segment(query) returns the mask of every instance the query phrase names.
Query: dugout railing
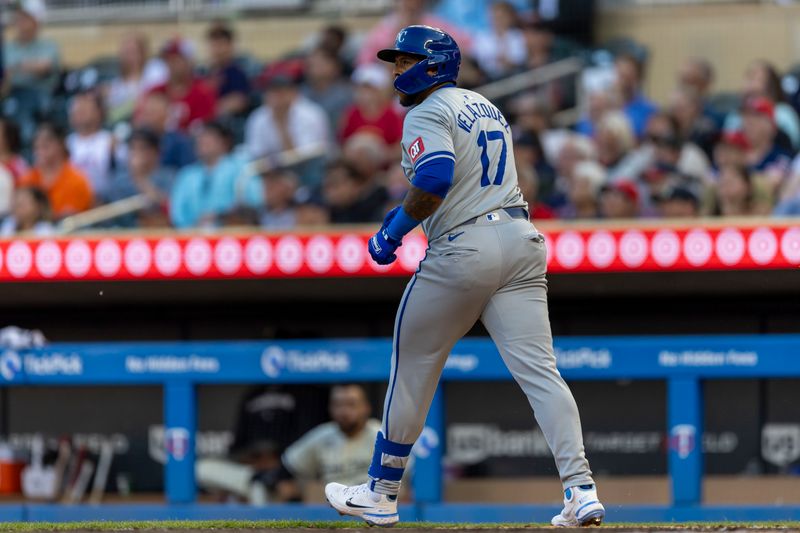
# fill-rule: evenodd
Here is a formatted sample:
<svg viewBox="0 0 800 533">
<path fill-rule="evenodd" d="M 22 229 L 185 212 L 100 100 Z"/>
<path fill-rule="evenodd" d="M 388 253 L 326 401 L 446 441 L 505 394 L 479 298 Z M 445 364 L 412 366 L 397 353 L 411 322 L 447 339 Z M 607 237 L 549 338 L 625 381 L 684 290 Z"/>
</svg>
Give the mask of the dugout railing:
<svg viewBox="0 0 800 533">
<path fill-rule="evenodd" d="M 163 415 L 166 428 L 165 504 L 68 505 L 24 503 L 0 503 L 0 520 L 62 521 L 75 520 L 249 518 L 336 519 L 336 513 L 322 505 L 279 504 L 262 507 L 198 503 L 194 473 L 197 408 L 196 389 L 198 385 L 244 383 L 332 383 L 346 381 L 385 381 L 389 375 L 391 346 L 390 339 L 327 340 L 153 343 L 112 343 L 54 344 L 42 349 L 3 352 L 0 356 L 1 377 L 5 386 L 161 385 L 164 391 Z M 737 336 L 609 337 L 566 337 L 555 339 L 559 367 L 566 380 L 666 380 L 667 388 L 668 473 L 671 480 L 671 506 L 610 506 L 609 521 L 770 520 L 800 520 L 800 506 L 707 506 L 702 504 L 703 457 L 700 444 L 703 433 L 703 380 L 715 379 L 800 377 L 800 335 L 743 335 Z M 403 520 L 519 522 L 546 522 L 559 508 L 547 505 L 456 504 L 442 501 L 445 390 L 440 387 L 433 401 L 423 436 L 415 451 L 414 502 L 403 510 Z M 452 352 L 443 374 L 443 381 L 492 381 L 512 379 L 489 339 L 473 338 L 460 341 Z"/>
</svg>

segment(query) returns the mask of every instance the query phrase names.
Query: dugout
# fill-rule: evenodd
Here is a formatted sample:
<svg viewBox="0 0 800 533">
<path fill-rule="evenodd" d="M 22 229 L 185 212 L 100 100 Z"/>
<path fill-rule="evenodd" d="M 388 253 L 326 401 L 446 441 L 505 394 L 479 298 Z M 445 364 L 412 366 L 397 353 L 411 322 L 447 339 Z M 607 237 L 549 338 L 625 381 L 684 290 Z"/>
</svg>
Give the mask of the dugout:
<svg viewBox="0 0 800 533">
<path fill-rule="evenodd" d="M 258 340 L 391 337 L 396 307 L 409 274 L 386 276 L 324 277 L 273 277 L 241 279 L 42 281 L 5 281 L 0 306 L 0 324 L 41 329 L 52 342 Z M 774 334 L 800 332 L 800 285 L 797 271 L 789 268 L 599 272 L 565 272 L 557 268 L 549 275 L 551 320 L 555 336 Z M 798 468 L 795 442 L 784 426 L 796 425 L 799 379 L 742 379 L 705 382 L 705 492 L 706 503 L 743 504 L 800 503 L 791 487 Z M 453 501 L 550 502 L 557 489 L 554 467 L 521 393 L 510 382 L 448 383 L 447 388 L 448 447 L 445 498 Z M 604 479 L 605 499 L 617 503 L 668 503 L 666 384 L 662 381 L 615 381 L 571 383 L 582 412 L 587 445 L 596 473 Z M 161 423 L 161 389 L 150 387 L 126 387 L 115 390 L 94 387 L 37 389 L 22 387 L 3 391 L 4 431 L 22 437 L 43 429 L 54 434 L 76 433 L 115 440 L 123 450 L 116 464 L 121 473 L 137 472 L 131 483 L 133 494 L 155 495 L 163 488 L 162 468 L 153 449 Z M 199 388 L 198 426 L 207 449 L 224 448 L 230 437 L 232 415 L 247 385 L 204 385 Z M 475 386 L 508 408 L 501 417 L 492 406 L 475 404 Z M 379 381 L 370 386 L 375 410 L 379 415 L 385 384 Z M 469 335 L 486 336 L 479 323 Z M 81 416 L 92 408 L 92 417 Z M 319 500 L 313 489 L 309 498 Z"/>
</svg>

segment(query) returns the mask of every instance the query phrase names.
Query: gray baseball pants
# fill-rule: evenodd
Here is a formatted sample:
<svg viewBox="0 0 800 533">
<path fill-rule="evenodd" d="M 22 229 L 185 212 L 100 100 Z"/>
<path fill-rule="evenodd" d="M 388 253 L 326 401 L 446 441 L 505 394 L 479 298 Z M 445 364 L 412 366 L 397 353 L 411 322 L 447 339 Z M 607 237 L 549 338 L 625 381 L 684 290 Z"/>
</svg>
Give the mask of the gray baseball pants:
<svg viewBox="0 0 800 533">
<path fill-rule="evenodd" d="M 554 456 L 564 488 L 593 483 L 584 448 L 578 409 L 571 393 L 556 367 L 547 304 L 546 257 L 544 239 L 528 220 L 512 217 L 502 209 L 493 214 L 480 216 L 474 224 L 460 226 L 432 241 L 418 271 L 408 284 L 399 307 L 395 324 L 391 375 L 385 403 L 382 433 L 386 440 L 401 444 L 413 444 L 421 432 L 445 362 L 455 343 L 469 331 L 478 319 L 482 320 L 506 365 L 526 395 L 539 425 Z"/>
</svg>

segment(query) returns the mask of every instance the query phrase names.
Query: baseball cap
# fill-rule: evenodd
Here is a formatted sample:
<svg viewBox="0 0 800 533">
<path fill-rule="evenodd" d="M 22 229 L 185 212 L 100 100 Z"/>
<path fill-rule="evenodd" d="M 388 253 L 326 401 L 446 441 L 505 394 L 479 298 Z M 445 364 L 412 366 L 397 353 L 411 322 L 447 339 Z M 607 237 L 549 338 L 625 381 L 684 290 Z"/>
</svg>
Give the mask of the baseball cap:
<svg viewBox="0 0 800 533">
<path fill-rule="evenodd" d="M 639 196 L 638 190 L 633 183 L 626 181 L 622 181 L 604 186 L 602 190 L 604 192 L 609 192 L 614 191 L 620 193 L 635 204 L 638 204 Z"/>
<path fill-rule="evenodd" d="M 743 151 L 746 151 L 750 149 L 750 144 L 748 140 L 742 131 L 736 130 L 737 131 L 725 132 L 722 136 L 720 142 L 737 148 Z"/>
<path fill-rule="evenodd" d="M 256 85 L 263 90 L 282 87 L 294 87 L 298 85 L 302 79 L 303 63 L 292 60 L 287 60 L 275 63 L 266 67 L 257 78 Z"/>
<path fill-rule="evenodd" d="M 769 99 L 762 97 L 752 97 L 745 100 L 742 107 L 742 113 L 748 112 L 762 115 L 768 117 L 774 124 L 774 104 Z"/>
<path fill-rule="evenodd" d="M 22 12 L 30 16 L 38 23 L 43 22 L 46 16 L 47 10 L 44 0 L 21 0 L 16 6 L 18 12 Z"/>
<path fill-rule="evenodd" d="M 385 89 L 389 87 L 391 81 L 388 70 L 382 66 L 374 63 L 360 66 L 354 72 L 352 76 L 352 82 L 358 85 L 366 85 L 378 89 Z"/>
<path fill-rule="evenodd" d="M 179 37 L 176 37 L 169 40 L 162 46 L 160 54 L 163 57 L 174 55 L 179 55 L 188 60 L 193 60 L 195 56 L 194 50 L 190 42 Z"/>
</svg>

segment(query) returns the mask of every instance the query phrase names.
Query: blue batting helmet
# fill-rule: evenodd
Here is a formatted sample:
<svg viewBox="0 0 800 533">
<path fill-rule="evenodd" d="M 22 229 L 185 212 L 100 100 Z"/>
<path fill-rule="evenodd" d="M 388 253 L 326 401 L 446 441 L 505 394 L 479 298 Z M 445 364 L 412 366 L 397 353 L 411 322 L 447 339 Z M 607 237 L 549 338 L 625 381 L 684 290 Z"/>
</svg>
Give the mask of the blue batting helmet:
<svg viewBox="0 0 800 533">
<path fill-rule="evenodd" d="M 414 95 L 434 86 L 446 82 L 455 82 L 459 71 L 461 56 L 459 48 L 455 40 L 445 32 L 437 28 L 421 25 L 413 25 L 402 29 L 397 35 L 394 48 L 384 49 L 378 52 L 377 57 L 384 61 L 393 62 L 398 54 L 402 53 L 420 57 L 420 61 L 401 75 L 397 77 L 393 86 L 400 92 L 407 95 Z M 428 72 L 434 70 L 433 74 Z"/>
</svg>

